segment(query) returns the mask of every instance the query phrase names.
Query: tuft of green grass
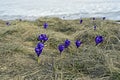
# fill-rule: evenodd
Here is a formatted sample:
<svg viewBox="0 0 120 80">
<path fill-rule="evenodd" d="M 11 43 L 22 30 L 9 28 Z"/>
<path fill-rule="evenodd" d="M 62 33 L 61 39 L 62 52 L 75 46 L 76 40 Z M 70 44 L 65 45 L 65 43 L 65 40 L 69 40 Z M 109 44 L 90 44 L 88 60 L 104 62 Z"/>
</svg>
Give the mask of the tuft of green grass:
<svg viewBox="0 0 120 80">
<path fill-rule="evenodd" d="M 113 73 L 110 78 L 109 80 L 120 80 L 120 73 L 118 72 L 113 72 Z"/>
</svg>

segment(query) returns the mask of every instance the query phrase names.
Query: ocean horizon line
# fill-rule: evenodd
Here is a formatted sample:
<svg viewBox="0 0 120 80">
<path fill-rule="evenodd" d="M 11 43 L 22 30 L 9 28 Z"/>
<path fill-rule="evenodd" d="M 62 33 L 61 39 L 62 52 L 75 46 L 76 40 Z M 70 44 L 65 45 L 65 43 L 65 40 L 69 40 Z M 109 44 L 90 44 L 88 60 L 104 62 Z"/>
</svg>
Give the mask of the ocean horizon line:
<svg viewBox="0 0 120 80">
<path fill-rule="evenodd" d="M 25 16 L 17 15 L 7 16 L 9 15 L 0 16 L 0 20 L 8 21 L 11 20 L 18 20 L 16 19 L 28 20 L 33 21 L 42 17 L 43 18 L 55 18 L 53 17 L 57 18 L 69 20 L 79 19 L 86 18 L 93 18 L 93 17 L 97 18 L 101 18 L 106 17 L 107 20 L 112 20 L 119 21 L 120 19 L 117 19 L 113 17 L 109 18 L 111 17 L 101 16 L 85 16 L 81 17 L 83 16 L 78 16 L 78 17 L 75 15 L 71 15 L 73 16 L 69 15 L 65 14 L 66 15 L 56 15 L 42 16 Z"/>
</svg>

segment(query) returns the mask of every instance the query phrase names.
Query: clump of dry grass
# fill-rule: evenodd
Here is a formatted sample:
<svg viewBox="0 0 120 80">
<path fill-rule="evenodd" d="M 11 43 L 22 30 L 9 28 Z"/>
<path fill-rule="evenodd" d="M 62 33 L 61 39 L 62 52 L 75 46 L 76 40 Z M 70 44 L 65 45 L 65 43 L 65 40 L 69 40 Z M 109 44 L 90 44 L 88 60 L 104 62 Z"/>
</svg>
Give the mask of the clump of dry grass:
<svg viewBox="0 0 120 80">
<path fill-rule="evenodd" d="M 16 20 L 12 21 L 10 26 L 6 26 L 4 21 L 0 21 L 0 79 L 5 80 L 37 80 L 119 80 L 120 78 L 120 45 L 120 24 L 118 24 L 113 21 L 106 20 L 102 20 L 98 19 L 94 22 L 89 19 L 83 19 L 83 23 L 79 25 L 79 20 L 64 20 L 57 18 L 40 18 L 35 21 L 20 21 Z M 40 59 L 40 63 L 38 64 L 36 59 L 37 57 L 34 51 L 34 47 L 36 46 L 37 40 L 38 35 L 42 33 L 46 33 L 50 39 L 45 43 L 45 47 L 42 54 L 39 59 Z M 57 49 L 58 44 L 63 42 L 66 38 L 67 39 L 71 40 L 71 44 L 67 50 L 66 48 L 61 57 Z M 103 43 L 96 46 L 95 45 L 94 39 L 96 35 L 101 35 L 105 38 Z M 83 43 L 79 49 L 76 49 L 75 45 L 74 43 L 76 39 L 80 39 Z M 42 26 L 44 22 L 48 22 L 49 26 L 47 30 L 44 30 Z M 97 28 L 95 32 L 93 28 L 94 24 L 98 25 L 97 26 Z"/>
</svg>

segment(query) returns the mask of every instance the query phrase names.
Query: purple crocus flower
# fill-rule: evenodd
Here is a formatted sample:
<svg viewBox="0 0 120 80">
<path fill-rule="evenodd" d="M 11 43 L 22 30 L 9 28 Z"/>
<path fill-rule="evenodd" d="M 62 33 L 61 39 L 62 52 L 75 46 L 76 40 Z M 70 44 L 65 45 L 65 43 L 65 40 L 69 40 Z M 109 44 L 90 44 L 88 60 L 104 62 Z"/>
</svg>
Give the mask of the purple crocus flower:
<svg viewBox="0 0 120 80">
<path fill-rule="evenodd" d="M 95 17 L 93 17 L 93 20 L 95 20 Z"/>
<path fill-rule="evenodd" d="M 43 43 L 45 43 L 48 39 L 48 37 L 46 37 L 43 39 Z"/>
<path fill-rule="evenodd" d="M 38 40 L 42 42 L 43 42 L 45 34 L 42 34 L 38 36 Z"/>
<path fill-rule="evenodd" d="M 44 48 L 44 44 L 40 43 L 39 42 L 35 48 L 35 51 L 38 57 L 39 57 L 42 52 L 43 48 Z"/>
<path fill-rule="evenodd" d="M 62 53 L 63 49 L 64 51 L 65 46 L 62 44 L 61 43 L 58 47 L 59 52 Z"/>
<path fill-rule="evenodd" d="M 83 21 L 83 20 L 81 18 L 80 23 L 81 25 Z"/>
<path fill-rule="evenodd" d="M 42 34 L 38 36 L 38 40 L 42 42 L 43 43 L 47 41 L 48 39 L 47 35 L 46 34 Z"/>
<path fill-rule="evenodd" d="M 45 22 L 43 25 L 45 30 L 48 26 L 48 23 Z"/>
<path fill-rule="evenodd" d="M 22 19 L 19 19 L 19 21 L 22 21 Z"/>
<path fill-rule="evenodd" d="M 67 49 L 70 44 L 71 43 L 70 40 L 66 39 L 64 43 L 65 49 L 66 47 Z"/>
<path fill-rule="evenodd" d="M 39 42 L 37 45 L 37 46 L 39 49 L 43 49 L 44 48 L 44 44 Z"/>
<path fill-rule="evenodd" d="M 103 20 L 107 19 L 105 18 L 107 17 L 103 17 Z"/>
<path fill-rule="evenodd" d="M 38 57 L 39 57 L 42 52 L 42 49 L 40 49 L 37 47 L 35 47 L 35 51 Z"/>
<path fill-rule="evenodd" d="M 96 36 L 95 40 L 96 44 L 97 45 L 102 42 L 103 42 L 103 37 L 101 36 Z"/>
<path fill-rule="evenodd" d="M 82 43 L 80 40 L 76 40 L 75 43 L 76 47 L 79 48 Z"/>
<path fill-rule="evenodd" d="M 94 30 L 96 30 L 96 25 L 94 25 Z"/>
<path fill-rule="evenodd" d="M 63 19 L 65 19 L 65 16 L 63 16 Z"/>
<path fill-rule="evenodd" d="M 10 22 L 6 22 L 6 25 L 9 26 L 10 24 Z"/>
</svg>

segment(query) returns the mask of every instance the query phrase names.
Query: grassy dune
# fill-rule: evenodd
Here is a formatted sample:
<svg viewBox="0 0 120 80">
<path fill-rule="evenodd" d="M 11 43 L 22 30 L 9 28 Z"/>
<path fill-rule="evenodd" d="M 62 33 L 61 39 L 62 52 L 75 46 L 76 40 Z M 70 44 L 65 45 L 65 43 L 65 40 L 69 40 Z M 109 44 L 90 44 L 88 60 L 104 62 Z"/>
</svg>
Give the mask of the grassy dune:
<svg viewBox="0 0 120 80">
<path fill-rule="evenodd" d="M 9 26 L 5 25 L 5 21 L 0 20 L 0 80 L 120 80 L 120 24 L 115 23 L 115 21 L 97 19 L 94 22 L 90 19 L 83 18 L 83 24 L 79 24 L 79 20 L 64 20 L 57 18 L 40 18 L 35 21 L 20 21 L 18 20 L 10 21 L 11 25 Z M 35 51 L 34 53 L 34 48 L 38 42 L 37 39 L 38 35 L 44 33 L 48 35 L 49 39 L 45 44 L 45 48 L 44 48 L 43 52 L 39 58 L 40 62 L 38 64 L 37 61 L 37 57 Z M 57 48 L 57 47 L 59 43 L 63 43 L 64 39 L 68 39 L 72 41 L 70 47 L 63 52 L 61 58 Z M 104 38 L 104 42 L 95 47 L 95 44 L 94 39 L 96 35 L 102 35 Z M 80 39 L 83 43 L 79 49 L 76 49 L 74 42 L 76 39 Z M 48 22 L 49 26 L 46 31 L 44 28 L 43 30 L 43 26 L 42 26 L 44 22 Z M 95 32 L 93 28 L 93 23 L 97 25 L 97 28 Z"/>
</svg>

